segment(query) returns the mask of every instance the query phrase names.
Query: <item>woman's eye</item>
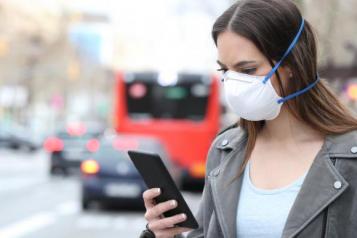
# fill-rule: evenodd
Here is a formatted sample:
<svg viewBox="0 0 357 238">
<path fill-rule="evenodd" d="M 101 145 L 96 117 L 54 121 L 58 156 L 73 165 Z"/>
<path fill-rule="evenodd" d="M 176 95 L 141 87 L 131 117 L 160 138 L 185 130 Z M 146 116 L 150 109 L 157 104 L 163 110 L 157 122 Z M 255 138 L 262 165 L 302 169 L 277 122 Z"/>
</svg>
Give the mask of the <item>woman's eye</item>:
<svg viewBox="0 0 357 238">
<path fill-rule="evenodd" d="M 220 68 L 216 70 L 219 71 L 223 73 L 225 73 L 229 70 L 223 68 Z"/>
<path fill-rule="evenodd" d="M 247 74 L 254 74 L 256 72 L 256 68 L 248 68 L 250 69 L 245 69 L 241 70 L 242 73 Z"/>
</svg>

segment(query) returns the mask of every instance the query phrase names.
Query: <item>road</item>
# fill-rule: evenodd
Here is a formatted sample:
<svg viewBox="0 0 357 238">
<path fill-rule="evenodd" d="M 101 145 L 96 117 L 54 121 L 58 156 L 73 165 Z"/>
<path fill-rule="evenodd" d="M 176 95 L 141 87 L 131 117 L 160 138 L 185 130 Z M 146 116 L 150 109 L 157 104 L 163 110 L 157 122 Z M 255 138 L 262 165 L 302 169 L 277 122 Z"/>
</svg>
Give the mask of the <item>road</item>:
<svg viewBox="0 0 357 238">
<path fill-rule="evenodd" d="M 47 175 L 48 165 L 47 166 L 48 156 L 45 152 L 41 151 L 31 154 L 27 152 L 15 151 L 0 149 L 0 238 L 7 238 L 123 238 L 139 237 L 139 234 L 146 224 L 143 218 L 143 211 L 126 211 L 115 209 L 97 207 L 87 212 L 82 212 L 80 206 L 79 199 L 80 195 L 79 188 L 79 182 L 76 176 L 66 177 L 51 177 Z M 200 197 L 200 193 L 191 193 L 185 192 L 184 196 L 192 210 L 196 213 Z"/>
</svg>

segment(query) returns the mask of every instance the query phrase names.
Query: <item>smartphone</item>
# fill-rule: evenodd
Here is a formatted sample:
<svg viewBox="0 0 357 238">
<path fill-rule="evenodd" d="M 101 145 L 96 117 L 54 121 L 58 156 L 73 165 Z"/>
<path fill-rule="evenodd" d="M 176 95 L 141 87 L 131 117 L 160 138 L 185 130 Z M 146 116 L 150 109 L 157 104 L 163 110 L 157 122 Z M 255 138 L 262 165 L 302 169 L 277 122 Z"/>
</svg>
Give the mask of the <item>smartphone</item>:
<svg viewBox="0 0 357 238">
<path fill-rule="evenodd" d="M 161 188 L 161 194 L 155 198 L 156 203 L 159 203 L 174 199 L 177 201 L 177 207 L 171 210 L 164 213 L 163 216 L 168 217 L 173 216 L 182 213 L 186 213 L 187 219 L 180 223 L 176 224 L 177 226 L 190 228 L 194 229 L 198 229 L 198 224 L 195 218 L 179 190 L 160 157 L 158 154 L 153 154 L 144 152 L 136 151 L 128 151 L 129 156 L 132 161 L 139 172 L 143 178 L 148 188 Z"/>
</svg>

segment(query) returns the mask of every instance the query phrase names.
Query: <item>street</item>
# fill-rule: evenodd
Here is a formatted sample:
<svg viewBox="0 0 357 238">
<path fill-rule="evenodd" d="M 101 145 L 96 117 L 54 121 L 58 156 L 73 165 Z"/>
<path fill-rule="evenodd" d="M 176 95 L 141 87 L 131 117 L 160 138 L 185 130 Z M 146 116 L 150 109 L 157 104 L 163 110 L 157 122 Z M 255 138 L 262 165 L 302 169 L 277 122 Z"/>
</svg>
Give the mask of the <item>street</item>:
<svg viewBox="0 0 357 238">
<path fill-rule="evenodd" d="M 143 217 L 144 211 L 124 211 L 116 209 L 102 208 L 95 208 L 87 212 L 82 212 L 80 206 L 79 199 L 80 195 L 79 182 L 76 176 L 66 177 L 50 177 L 48 174 L 48 155 L 42 151 L 31 153 L 20 151 L 15 151 L 0 149 L 0 238 L 7 238 L 96 238 L 103 237 L 108 238 L 129 237 L 139 237 L 140 232 L 144 228 L 146 223 Z M 191 193 L 185 192 L 184 195 L 193 212 L 197 211 L 200 195 L 199 193 Z"/>
</svg>

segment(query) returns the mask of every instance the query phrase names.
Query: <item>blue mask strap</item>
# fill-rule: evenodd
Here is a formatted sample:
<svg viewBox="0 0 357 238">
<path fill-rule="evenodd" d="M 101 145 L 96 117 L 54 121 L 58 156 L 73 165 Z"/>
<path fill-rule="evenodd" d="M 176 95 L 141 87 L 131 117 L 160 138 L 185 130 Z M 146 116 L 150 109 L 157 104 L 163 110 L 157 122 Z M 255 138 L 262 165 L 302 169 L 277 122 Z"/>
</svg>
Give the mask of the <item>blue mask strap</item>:
<svg viewBox="0 0 357 238">
<path fill-rule="evenodd" d="M 279 104 L 284 103 L 284 102 L 300 95 L 306 92 L 312 88 L 317 84 L 320 79 L 319 75 L 317 75 L 316 78 L 316 80 L 305 88 L 296 92 L 285 97 L 278 100 L 277 103 Z"/>
<path fill-rule="evenodd" d="M 286 51 L 281 59 L 273 68 L 265 78 L 263 81 L 264 84 L 269 80 L 280 66 L 283 61 L 289 54 L 295 46 L 298 41 L 301 34 L 304 28 L 304 25 L 305 23 L 303 18 L 302 20 L 299 31 L 298 32 L 294 39 L 287 50 Z"/>
</svg>

